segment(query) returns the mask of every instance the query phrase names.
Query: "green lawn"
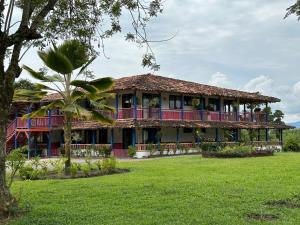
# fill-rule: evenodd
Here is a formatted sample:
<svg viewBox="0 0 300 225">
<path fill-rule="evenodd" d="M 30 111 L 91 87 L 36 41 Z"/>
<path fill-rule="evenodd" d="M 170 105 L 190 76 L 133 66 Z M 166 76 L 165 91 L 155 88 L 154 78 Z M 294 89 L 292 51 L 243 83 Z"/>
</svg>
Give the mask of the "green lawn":
<svg viewBox="0 0 300 225">
<path fill-rule="evenodd" d="M 132 169 L 130 173 L 93 178 L 68 180 L 17 182 L 14 188 L 16 192 L 23 186 L 23 195 L 22 202 L 31 202 L 31 211 L 23 217 L 9 223 L 10 224 L 46 225 L 50 224 L 57 225 L 70 224 L 74 225 L 103 224 L 126 224 L 130 225 L 141 224 L 171 225 L 180 224 L 272 224 L 300 224 L 300 209 L 280 208 L 274 208 L 264 205 L 265 201 L 284 199 L 300 194 L 300 154 L 282 153 L 272 157 L 240 159 L 205 159 L 198 156 L 191 156 L 159 159 L 143 161 L 123 162 L 118 165 Z M 250 213 L 265 213 L 278 215 L 281 219 L 274 221 L 261 222 L 247 219 L 246 215 Z"/>
</svg>

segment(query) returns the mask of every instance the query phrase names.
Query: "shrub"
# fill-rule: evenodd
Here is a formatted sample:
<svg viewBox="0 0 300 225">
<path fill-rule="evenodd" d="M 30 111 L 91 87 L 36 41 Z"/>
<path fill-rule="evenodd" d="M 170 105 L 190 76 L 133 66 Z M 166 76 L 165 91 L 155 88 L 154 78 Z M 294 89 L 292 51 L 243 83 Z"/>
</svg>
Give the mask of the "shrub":
<svg viewBox="0 0 300 225">
<path fill-rule="evenodd" d="M 78 169 L 79 165 L 76 163 L 72 163 L 70 169 L 71 175 L 72 177 L 76 177 L 77 173 L 78 173 Z"/>
<path fill-rule="evenodd" d="M 20 168 L 19 172 L 19 176 L 23 179 L 31 179 L 32 174 L 34 169 L 33 169 L 31 165 L 27 165 L 23 166 L 22 168 Z"/>
<path fill-rule="evenodd" d="M 132 145 L 128 146 L 128 154 L 130 157 L 134 157 L 136 155 L 137 149 L 135 146 L 130 146 Z"/>
<path fill-rule="evenodd" d="M 91 172 L 91 168 L 88 164 L 84 163 L 80 165 L 80 168 L 83 172 L 85 176 L 89 176 L 90 172 Z"/>
<path fill-rule="evenodd" d="M 112 157 L 108 159 L 103 159 L 101 165 L 101 171 L 105 172 L 105 173 L 113 171 L 116 167 L 116 159 L 113 157 Z"/>
<path fill-rule="evenodd" d="M 202 143 L 204 142 L 200 143 L 200 147 L 202 151 L 217 151 L 221 149 L 219 144 L 217 143 Z"/>
<path fill-rule="evenodd" d="M 106 146 L 104 146 L 100 151 L 102 156 L 106 157 L 106 158 L 110 157 L 111 153 L 111 148 L 110 148 Z"/>
<path fill-rule="evenodd" d="M 11 171 L 10 174 L 8 181 L 8 187 L 11 187 L 12 184 L 15 176 L 18 171 L 24 167 L 25 163 L 25 157 L 22 152 L 21 149 L 16 149 L 12 151 L 11 151 L 9 155 L 7 157 L 7 167 L 10 168 Z"/>
<path fill-rule="evenodd" d="M 284 145 L 283 150 L 287 152 L 289 151 L 296 152 L 300 152 L 300 147 L 297 141 L 295 140 L 297 139 L 291 138 L 289 140 L 288 138 Z"/>
</svg>

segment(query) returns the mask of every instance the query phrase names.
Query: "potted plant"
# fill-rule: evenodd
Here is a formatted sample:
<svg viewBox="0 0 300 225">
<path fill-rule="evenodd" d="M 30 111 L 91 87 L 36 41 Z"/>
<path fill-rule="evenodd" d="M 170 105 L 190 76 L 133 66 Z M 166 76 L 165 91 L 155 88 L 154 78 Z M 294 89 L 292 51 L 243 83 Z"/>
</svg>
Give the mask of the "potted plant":
<svg viewBox="0 0 300 225">
<path fill-rule="evenodd" d="M 200 107 L 200 99 L 196 98 L 193 98 L 192 101 L 192 105 L 194 109 L 199 109 Z"/>
</svg>

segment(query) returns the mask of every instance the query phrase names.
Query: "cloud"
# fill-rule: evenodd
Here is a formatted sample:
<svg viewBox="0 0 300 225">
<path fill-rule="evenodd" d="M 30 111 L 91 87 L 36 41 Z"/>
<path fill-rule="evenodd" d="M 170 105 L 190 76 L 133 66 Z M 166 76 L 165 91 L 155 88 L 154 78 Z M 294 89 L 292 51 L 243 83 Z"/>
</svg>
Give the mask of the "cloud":
<svg viewBox="0 0 300 225">
<path fill-rule="evenodd" d="M 211 76 L 210 82 L 209 80 L 208 84 L 211 85 L 220 87 L 224 87 L 228 88 L 232 87 L 232 83 L 227 75 L 219 72 L 216 73 Z"/>
</svg>

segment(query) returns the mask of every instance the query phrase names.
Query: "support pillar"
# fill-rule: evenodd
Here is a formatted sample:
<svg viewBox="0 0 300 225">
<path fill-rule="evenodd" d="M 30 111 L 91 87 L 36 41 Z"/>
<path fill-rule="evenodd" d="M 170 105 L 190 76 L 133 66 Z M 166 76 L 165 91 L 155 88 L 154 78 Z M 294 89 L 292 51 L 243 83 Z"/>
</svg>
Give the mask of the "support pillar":
<svg viewBox="0 0 300 225">
<path fill-rule="evenodd" d="M 28 135 L 28 159 L 30 159 L 30 150 L 31 152 L 30 145 L 30 141 L 31 137 L 29 136 L 31 136 L 30 132 L 31 124 L 31 120 L 29 117 L 27 120 Z M 28 106 L 27 108 L 27 112 L 28 114 L 31 113 L 31 106 Z"/>
<path fill-rule="evenodd" d="M 50 157 L 51 155 L 51 150 L 52 140 L 52 136 L 51 131 L 49 131 L 48 138 L 48 144 L 47 148 L 48 146 L 47 151 L 47 157 Z"/>
<path fill-rule="evenodd" d="M 132 128 L 132 146 L 135 146 L 136 144 L 136 128 Z"/>
<path fill-rule="evenodd" d="M 267 112 L 268 108 L 268 103 L 266 103 L 266 109 L 265 122 L 268 122 L 269 120 L 269 113 Z"/>
<path fill-rule="evenodd" d="M 93 130 L 92 133 L 92 144 L 95 145 L 96 143 L 96 130 Z"/>
<path fill-rule="evenodd" d="M 218 104 L 219 115 L 219 119 L 221 122 L 222 118 L 222 109 L 221 104 L 222 106 L 221 102 L 222 100 L 220 96 Z"/>
<path fill-rule="evenodd" d="M 266 142 L 269 142 L 269 129 L 266 129 Z"/>
<path fill-rule="evenodd" d="M 111 128 L 111 134 L 110 138 L 111 150 L 115 149 L 114 148 L 114 128 Z"/>
<path fill-rule="evenodd" d="M 215 138 L 216 142 L 220 142 L 220 129 L 218 128 L 216 128 L 216 140 Z"/>
<path fill-rule="evenodd" d="M 176 142 L 178 146 L 179 144 L 179 140 L 180 142 L 179 137 L 179 129 L 177 126 L 176 131 Z"/>
</svg>

